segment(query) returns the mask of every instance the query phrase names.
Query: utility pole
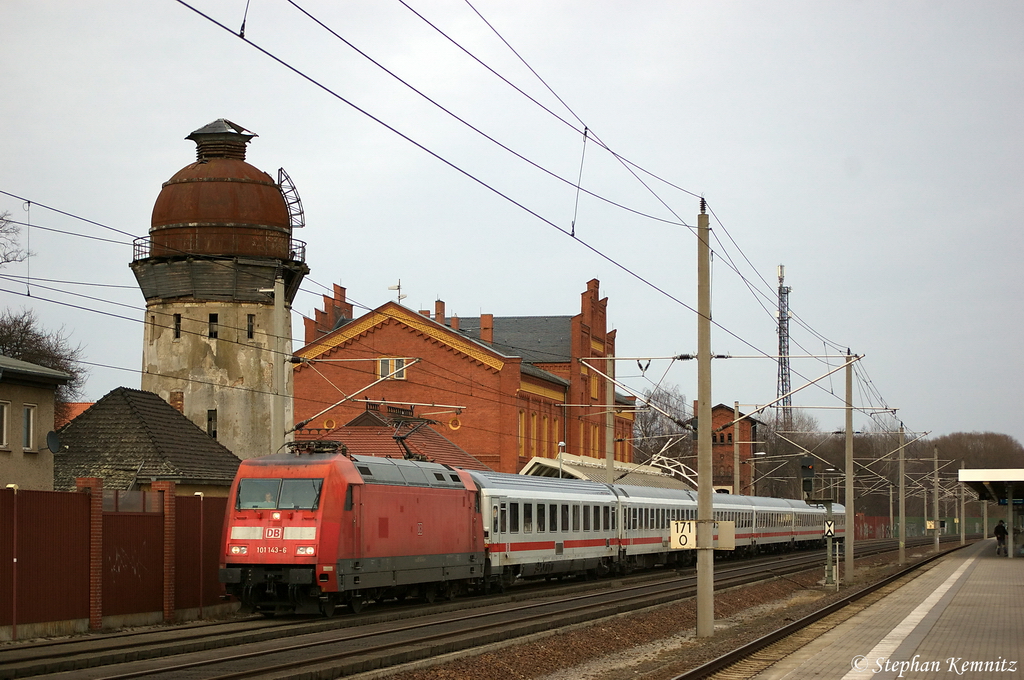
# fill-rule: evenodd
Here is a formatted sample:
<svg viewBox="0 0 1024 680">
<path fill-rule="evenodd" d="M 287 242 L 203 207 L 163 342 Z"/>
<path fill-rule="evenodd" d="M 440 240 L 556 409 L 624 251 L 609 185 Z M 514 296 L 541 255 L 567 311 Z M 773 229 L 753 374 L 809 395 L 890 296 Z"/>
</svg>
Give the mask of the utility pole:
<svg viewBox="0 0 1024 680">
<path fill-rule="evenodd" d="M 606 384 L 606 411 L 605 418 L 606 468 L 610 479 L 615 480 L 615 457 L 615 386 L 614 382 L 615 372 L 615 365 L 614 358 L 609 357 L 606 362 L 606 373 L 608 377 Z M 606 355 L 608 351 L 606 343 L 605 348 Z"/>
<path fill-rule="evenodd" d="M 697 348 L 698 368 L 698 450 L 697 471 L 698 483 L 697 532 L 697 614 L 696 637 L 711 637 L 714 632 L 714 595 L 713 509 L 712 498 L 713 490 L 712 461 L 711 366 L 711 320 L 709 218 L 707 214 L 705 200 L 701 198 L 697 232 L 698 312 L 697 316 L 698 336 Z"/>
<path fill-rule="evenodd" d="M 966 543 L 966 516 L 965 493 L 964 484 L 960 482 L 959 494 L 960 498 L 959 511 L 960 543 L 963 547 Z M 965 468 L 965 461 L 961 460 L 961 469 Z"/>
<path fill-rule="evenodd" d="M 905 476 L 905 463 L 904 442 L 905 434 L 904 427 L 901 422 L 899 433 L 899 516 L 900 520 L 899 525 L 899 566 L 906 564 L 906 499 Z"/>
<path fill-rule="evenodd" d="M 274 301 L 274 313 L 273 340 L 269 343 L 272 348 L 270 354 L 273 365 L 273 376 L 274 394 L 271 411 L 272 429 L 270 454 L 279 453 L 288 439 L 285 433 L 292 426 L 287 421 L 287 409 L 286 405 L 288 394 L 286 387 L 286 372 L 291 354 L 291 330 L 287 327 L 288 313 L 286 306 L 284 280 L 280 274 L 275 278 L 273 291 Z"/>
<path fill-rule="evenodd" d="M 853 358 L 848 349 L 846 369 L 846 383 L 845 398 L 846 402 L 845 479 L 845 505 L 844 574 L 848 584 L 854 575 L 854 549 L 855 535 L 854 488 L 853 403 Z"/>
<path fill-rule="evenodd" d="M 922 479 L 921 484 L 923 497 L 922 507 L 924 526 L 924 535 L 927 536 L 928 510 L 928 490 L 923 478 Z"/>
<path fill-rule="evenodd" d="M 889 494 L 889 537 L 892 537 L 892 529 L 894 525 L 893 506 L 893 488 L 890 483 L 888 490 Z"/>
<path fill-rule="evenodd" d="M 938 450 L 937 446 L 933 446 L 934 473 L 933 486 L 933 504 L 934 526 L 934 539 L 933 544 L 934 550 L 937 554 L 940 549 L 940 530 L 941 523 L 939 515 L 939 479 L 938 456 Z"/>
<path fill-rule="evenodd" d="M 732 437 L 733 441 L 733 494 L 739 495 L 741 493 L 740 456 L 739 431 L 740 433 L 739 420 L 739 402 L 734 400 L 734 413 L 732 429 L 733 433 Z"/>
</svg>

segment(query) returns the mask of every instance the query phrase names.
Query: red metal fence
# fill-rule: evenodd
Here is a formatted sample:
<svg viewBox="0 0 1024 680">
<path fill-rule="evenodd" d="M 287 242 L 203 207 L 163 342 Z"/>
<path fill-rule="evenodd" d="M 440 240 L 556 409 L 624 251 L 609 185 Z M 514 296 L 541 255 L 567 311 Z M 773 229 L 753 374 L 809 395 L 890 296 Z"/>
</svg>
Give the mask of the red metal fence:
<svg viewBox="0 0 1024 680">
<path fill-rule="evenodd" d="M 226 505 L 226 498 L 192 496 L 174 497 L 174 483 L 157 483 L 165 488 L 146 497 L 94 498 L 93 494 L 103 494 L 100 480 L 83 480 L 88 492 L 61 492 L 0 490 L 0 639 L 17 639 L 37 634 L 79 630 L 86 626 L 100 629 L 104 617 L 144 615 L 149 619 L 174 621 L 181 610 L 199 610 L 222 604 L 223 588 L 217 579 L 220 537 Z"/>
<path fill-rule="evenodd" d="M 177 530 L 175 572 L 177 576 L 175 594 L 176 609 L 198 609 L 200 618 L 204 606 L 221 603 L 225 588 L 218 581 L 221 537 L 227 502 L 227 498 L 186 496 L 177 498 Z"/>
<path fill-rule="evenodd" d="M 89 618 L 89 498 L 84 494 L 41 491 L 16 491 L 0 489 L 0 555 L 0 626 L 75 618 Z"/>
<path fill-rule="evenodd" d="M 103 555 L 102 616 L 121 616 L 135 613 L 161 611 L 163 607 L 163 556 L 164 552 L 163 529 L 164 518 L 162 514 L 120 513 L 103 513 Z"/>
</svg>

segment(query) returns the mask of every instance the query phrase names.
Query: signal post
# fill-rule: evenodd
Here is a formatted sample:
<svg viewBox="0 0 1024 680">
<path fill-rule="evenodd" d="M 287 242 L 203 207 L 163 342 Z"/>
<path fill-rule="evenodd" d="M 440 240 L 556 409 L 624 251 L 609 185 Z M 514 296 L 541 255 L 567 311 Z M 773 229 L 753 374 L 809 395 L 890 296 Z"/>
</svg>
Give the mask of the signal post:
<svg viewBox="0 0 1024 680">
<path fill-rule="evenodd" d="M 826 511 L 824 533 L 826 540 L 826 554 L 825 585 L 832 585 L 836 583 L 833 559 L 833 538 L 835 534 L 835 523 L 833 515 L 832 500 L 828 498 L 813 499 L 813 485 L 815 462 L 814 458 L 806 455 L 801 462 L 801 471 L 802 489 L 806 503 L 811 506 L 824 507 Z"/>
</svg>

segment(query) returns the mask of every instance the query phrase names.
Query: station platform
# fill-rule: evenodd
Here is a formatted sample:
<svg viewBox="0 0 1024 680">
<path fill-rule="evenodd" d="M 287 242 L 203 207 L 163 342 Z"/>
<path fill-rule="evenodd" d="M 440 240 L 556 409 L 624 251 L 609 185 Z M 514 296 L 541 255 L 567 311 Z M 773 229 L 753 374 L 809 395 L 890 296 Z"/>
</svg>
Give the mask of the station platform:
<svg viewBox="0 0 1024 680">
<path fill-rule="evenodd" d="M 996 556 L 995 539 L 983 540 L 936 561 L 933 567 L 756 676 L 758 680 L 821 678 L 849 680 L 887 680 L 900 677 L 912 680 L 1018 678 L 1024 676 L 1024 558 Z"/>
</svg>

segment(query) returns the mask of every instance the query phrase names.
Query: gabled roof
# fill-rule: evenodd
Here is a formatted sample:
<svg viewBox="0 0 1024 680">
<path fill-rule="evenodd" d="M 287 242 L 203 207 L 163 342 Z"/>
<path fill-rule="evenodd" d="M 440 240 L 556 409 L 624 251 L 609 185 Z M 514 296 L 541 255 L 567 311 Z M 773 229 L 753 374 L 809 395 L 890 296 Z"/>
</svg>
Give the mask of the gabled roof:
<svg viewBox="0 0 1024 680">
<path fill-rule="evenodd" d="M 61 450 L 54 457 L 54 490 L 74 490 L 76 477 L 101 477 L 107 489 L 131 490 L 137 483 L 158 479 L 170 479 L 176 482 L 217 486 L 229 486 L 240 463 L 238 458 L 156 394 L 120 386 L 106 395 L 59 431 Z"/>
<path fill-rule="evenodd" d="M 493 317 L 493 342 L 488 345 L 507 356 L 517 356 L 530 363 L 562 363 L 571 361 L 571 328 L 572 316 L 519 316 L 515 317 Z M 475 340 L 480 342 L 480 317 L 475 318 L 459 318 L 459 332 Z"/>
<path fill-rule="evenodd" d="M 765 423 L 752 415 L 748 415 L 740 411 L 739 414 L 740 418 L 760 424 L 764 424 Z M 735 407 L 720 403 L 712 407 L 712 411 L 725 409 L 731 414 Z"/>
<path fill-rule="evenodd" d="M 496 370 L 501 370 L 509 356 L 519 355 L 504 355 L 499 351 L 451 329 L 423 315 L 408 309 L 394 302 L 389 302 L 356 319 L 352 320 L 295 352 L 295 356 L 306 359 L 314 359 L 385 323 L 398 322 L 475 360 Z M 295 370 L 303 369 L 300 364 Z"/>
<path fill-rule="evenodd" d="M 422 456 L 429 461 L 466 469 L 485 470 L 491 469 L 432 428 L 431 422 L 423 419 L 387 419 L 368 411 L 361 414 L 344 426 L 330 430 L 300 430 L 296 432 L 296 439 L 313 439 L 322 438 L 342 442 L 350 454 L 392 458 L 405 458 L 407 453 Z M 408 453 L 402 443 L 408 447 Z"/>
</svg>

